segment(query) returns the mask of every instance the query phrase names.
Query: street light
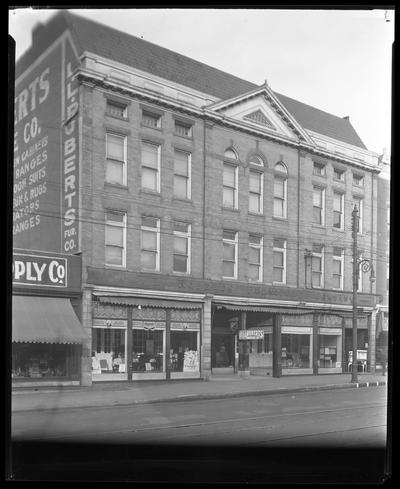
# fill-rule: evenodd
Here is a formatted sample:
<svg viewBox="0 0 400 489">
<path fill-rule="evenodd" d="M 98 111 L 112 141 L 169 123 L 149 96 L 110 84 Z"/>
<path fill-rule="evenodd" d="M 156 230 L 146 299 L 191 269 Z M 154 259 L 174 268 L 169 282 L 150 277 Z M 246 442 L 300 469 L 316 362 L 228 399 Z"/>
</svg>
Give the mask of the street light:
<svg viewBox="0 0 400 489">
<path fill-rule="evenodd" d="M 357 345 L 357 293 L 359 277 L 359 269 L 364 273 L 371 271 L 370 279 L 371 283 L 375 281 L 375 275 L 373 265 L 371 261 L 367 259 L 360 260 L 358 257 L 357 243 L 358 221 L 358 210 L 355 204 L 352 214 L 353 249 L 353 303 L 352 340 L 352 372 L 351 383 L 358 383 Z"/>
</svg>

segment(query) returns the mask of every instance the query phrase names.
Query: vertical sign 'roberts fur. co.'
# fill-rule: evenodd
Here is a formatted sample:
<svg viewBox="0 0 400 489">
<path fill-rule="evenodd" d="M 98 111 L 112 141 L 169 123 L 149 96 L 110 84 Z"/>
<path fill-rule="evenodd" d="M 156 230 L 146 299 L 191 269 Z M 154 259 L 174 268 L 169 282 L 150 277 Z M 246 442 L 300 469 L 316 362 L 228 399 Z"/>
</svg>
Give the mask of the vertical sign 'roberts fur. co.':
<svg viewBox="0 0 400 489">
<path fill-rule="evenodd" d="M 78 110 L 78 90 L 72 74 L 78 63 L 68 33 L 65 33 L 52 44 L 40 58 L 32 60 L 31 64 L 16 81 L 15 89 L 14 132 L 13 230 L 13 248 L 19 248 L 74 253 L 79 250 L 78 219 L 79 167 L 77 114 Z"/>
</svg>

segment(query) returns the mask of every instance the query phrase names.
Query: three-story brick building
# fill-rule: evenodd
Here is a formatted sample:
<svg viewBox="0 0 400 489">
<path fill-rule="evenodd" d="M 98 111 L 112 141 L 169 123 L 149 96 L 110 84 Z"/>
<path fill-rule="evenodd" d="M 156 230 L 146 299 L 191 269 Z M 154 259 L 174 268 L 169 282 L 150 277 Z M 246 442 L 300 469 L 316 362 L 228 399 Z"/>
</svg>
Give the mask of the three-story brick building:
<svg viewBox="0 0 400 489">
<path fill-rule="evenodd" d="M 374 259 L 376 253 L 377 189 L 377 155 L 367 150 L 347 118 L 337 117 L 274 92 L 265 81 L 261 87 L 137 38 L 63 11 L 33 33 L 32 48 L 17 64 L 16 99 L 23 112 L 26 101 L 21 91 L 23 75 L 51 58 L 61 42 L 65 107 L 59 123 L 63 144 L 58 200 L 62 209 L 57 210 L 56 200 L 46 216 L 61 230 L 61 250 L 82 255 L 82 295 L 80 319 L 87 335 L 82 354 L 81 382 L 86 385 L 96 380 L 126 380 L 188 378 L 208 378 L 213 372 L 276 376 L 303 373 L 347 372 L 350 364 L 352 295 L 352 246 L 351 213 L 355 204 L 360 209 L 359 248 L 363 257 Z M 365 366 L 375 364 L 375 291 L 367 275 L 359 283 L 358 349 L 366 351 Z M 29 242 L 30 230 L 21 232 Z M 34 245 L 43 248 L 37 237 Z"/>
</svg>

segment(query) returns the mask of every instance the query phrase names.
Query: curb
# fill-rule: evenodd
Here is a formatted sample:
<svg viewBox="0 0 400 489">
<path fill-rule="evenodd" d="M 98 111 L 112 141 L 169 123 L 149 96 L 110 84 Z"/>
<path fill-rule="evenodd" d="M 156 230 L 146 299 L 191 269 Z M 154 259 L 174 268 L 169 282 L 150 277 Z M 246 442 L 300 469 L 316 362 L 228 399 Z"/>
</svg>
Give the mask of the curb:
<svg viewBox="0 0 400 489">
<path fill-rule="evenodd" d="M 118 406 L 123 406 L 181 402 L 190 402 L 198 400 L 211 400 L 231 398 L 237 398 L 249 396 L 260 396 L 295 393 L 318 391 L 319 390 L 333 390 L 355 388 L 359 388 L 387 386 L 387 381 L 374 381 L 370 382 L 366 382 L 339 384 L 326 384 L 315 386 L 307 386 L 295 388 L 285 388 L 285 387 L 274 389 L 251 391 L 217 393 L 179 395 L 173 398 L 169 397 L 165 398 L 131 400 L 127 402 L 121 402 L 115 401 L 113 404 L 109 403 L 100 405 L 96 404 L 92 405 L 88 404 L 81 406 L 73 406 L 57 408 L 51 407 L 42 408 L 20 409 L 12 410 L 13 413 L 31 412 L 54 411 L 54 409 L 70 409 L 103 408 L 110 408 Z"/>
</svg>

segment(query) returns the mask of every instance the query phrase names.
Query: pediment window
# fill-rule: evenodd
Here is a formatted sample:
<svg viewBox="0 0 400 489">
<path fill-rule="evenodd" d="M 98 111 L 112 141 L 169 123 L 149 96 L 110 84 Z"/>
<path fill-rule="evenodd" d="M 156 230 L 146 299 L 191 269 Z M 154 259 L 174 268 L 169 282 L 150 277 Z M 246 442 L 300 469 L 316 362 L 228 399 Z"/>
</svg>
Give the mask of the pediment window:
<svg viewBox="0 0 400 489">
<path fill-rule="evenodd" d="M 257 110 L 253 112 L 252 112 L 243 118 L 259 125 L 267 127 L 274 129 L 276 129 L 274 125 L 272 123 L 261 110 Z"/>
</svg>

